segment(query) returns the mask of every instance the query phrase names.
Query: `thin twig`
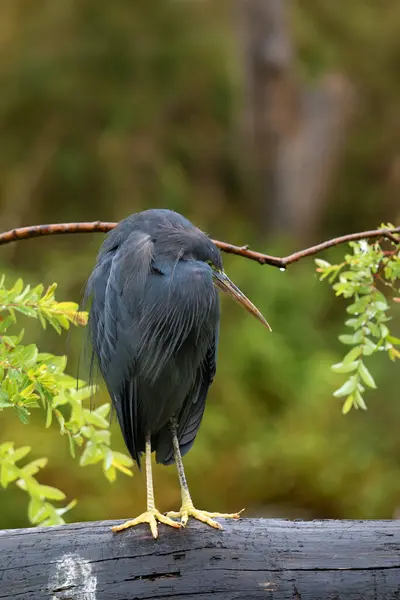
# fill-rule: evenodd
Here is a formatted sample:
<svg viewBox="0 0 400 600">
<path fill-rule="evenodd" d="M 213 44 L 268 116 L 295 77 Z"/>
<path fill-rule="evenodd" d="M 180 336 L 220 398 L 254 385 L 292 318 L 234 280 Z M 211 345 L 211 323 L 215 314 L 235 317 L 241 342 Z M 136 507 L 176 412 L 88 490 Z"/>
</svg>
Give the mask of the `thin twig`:
<svg viewBox="0 0 400 600">
<path fill-rule="evenodd" d="M 389 239 L 394 243 L 400 245 L 400 239 L 394 234 L 400 234 L 400 227 L 389 229 L 378 229 L 344 235 L 296 252 L 284 257 L 277 257 L 250 250 L 248 246 L 237 246 L 217 240 L 212 240 L 221 251 L 243 257 L 257 262 L 263 265 L 267 264 L 273 266 L 284 269 L 289 265 L 306 257 L 312 256 L 332 247 L 352 241 L 382 237 Z M 40 236 L 76 233 L 107 232 L 113 229 L 118 223 L 94 221 L 96 222 L 89 222 L 65 223 L 32 226 L 15 229 L 0 234 L 0 245 L 16 241 Z"/>
</svg>

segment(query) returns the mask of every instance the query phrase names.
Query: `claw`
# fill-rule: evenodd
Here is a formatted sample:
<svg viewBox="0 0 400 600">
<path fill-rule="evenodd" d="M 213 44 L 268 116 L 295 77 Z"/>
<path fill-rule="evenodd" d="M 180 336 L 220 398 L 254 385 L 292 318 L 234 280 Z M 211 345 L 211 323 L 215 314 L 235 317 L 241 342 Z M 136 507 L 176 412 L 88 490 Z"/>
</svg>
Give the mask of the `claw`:
<svg viewBox="0 0 400 600">
<path fill-rule="evenodd" d="M 181 523 L 174 521 L 166 515 L 161 514 L 157 509 L 153 509 L 145 512 L 140 515 L 134 519 L 126 521 L 120 525 L 112 527 L 112 532 L 118 532 L 137 525 L 144 523 L 148 523 L 150 527 L 152 534 L 155 539 L 158 537 L 158 530 L 157 521 L 164 524 L 176 528 L 181 528 Z"/>
<path fill-rule="evenodd" d="M 222 526 L 213 518 L 235 519 L 239 519 L 243 509 L 237 513 L 230 514 L 226 513 L 211 512 L 197 509 L 192 505 L 186 505 L 181 507 L 179 512 L 172 511 L 167 513 L 167 518 L 181 518 L 181 527 L 185 527 L 190 516 L 216 529 L 222 529 Z"/>
</svg>

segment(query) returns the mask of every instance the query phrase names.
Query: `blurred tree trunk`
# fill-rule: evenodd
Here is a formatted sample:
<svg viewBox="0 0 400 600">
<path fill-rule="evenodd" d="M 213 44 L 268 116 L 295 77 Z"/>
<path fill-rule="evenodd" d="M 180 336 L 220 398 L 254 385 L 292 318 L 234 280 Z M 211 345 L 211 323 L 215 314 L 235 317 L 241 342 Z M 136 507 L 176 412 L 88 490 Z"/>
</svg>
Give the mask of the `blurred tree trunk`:
<svg viewBox="0 0 400 600">
<path fill-rule="evenodd" d="M 350 82 L 340 74 L 328 74 L 312 89 L 305 89 L 296 78 L 288 15 L 288 4 L 283 0 L 237 0 L 238 28 L 243 65 L 245 93 L 241 134 L 246 150 L 247 166 L 254 182 L 252 202 L 254 218 L 259 225 L 260 233 L 285 231 L 303 241 L 313 238 L 324 215 L 329 194 L 329 184 L 334 174 L 344 145 L 346 129 L 353 104 L 353 91 Z"/>
</svg>

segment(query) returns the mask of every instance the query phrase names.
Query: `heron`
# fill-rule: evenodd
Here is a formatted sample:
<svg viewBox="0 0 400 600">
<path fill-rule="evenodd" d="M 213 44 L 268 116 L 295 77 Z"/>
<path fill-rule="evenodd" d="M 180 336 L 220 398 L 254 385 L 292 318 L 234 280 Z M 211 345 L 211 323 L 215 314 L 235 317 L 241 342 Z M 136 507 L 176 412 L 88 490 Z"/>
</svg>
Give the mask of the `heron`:
<svg viewBox="0 0 400 600">
<path fill-rule="evenodd" d="M 147 499 L 147 510 L 139 516 L 112 528 L 116 532 L 144 523 L 148 523 L 155 539 L 158 535 L 158 522 L 176 528 L 185 527 L 190 516 L 215 528 L 222 529 L 216 518 L 239 518 L 239 513 L 229 514 L 199 510 L 194 506 L 186 479 L 182 458 L 192 447 L 202 420 L 208 392 L 215 376 L 220 318 L 219 291 L 226 292 L 269 329 L 268 323 L 259 311 L 225 274 L 220 252 L 211 239 L 182 215 L 168 209 L 151 209 L 134 214 L 123 220 L 106 236 L 87 284 L 86 297 L 90 299 L 88 327 L 92 351 L 91 359 L 96 360 L 112 401 L 127 449 L 140 470 L 141 456 L 145 456 Z M 165 465 L 176 464 L 181 490 L 181 507 L 179 511 L 163 514 L 155 507 L 151 459 L 154 451 L 157 463 Z"/>
</svg>

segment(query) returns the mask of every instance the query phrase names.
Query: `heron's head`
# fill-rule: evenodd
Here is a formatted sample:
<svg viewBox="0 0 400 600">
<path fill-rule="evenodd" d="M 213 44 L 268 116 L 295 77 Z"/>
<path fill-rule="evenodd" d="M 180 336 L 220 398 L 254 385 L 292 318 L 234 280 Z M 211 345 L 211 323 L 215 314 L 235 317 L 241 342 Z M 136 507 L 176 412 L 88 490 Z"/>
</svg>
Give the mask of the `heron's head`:
<svg viewBox="0 0 400 600">
<path fill-rule="evenodd" d="M 150 244 L 149 253 L 153 255 L 153 261 L 157 264 L 160 271 L 173 271 L 183 261 L 188 269 L 192 266 L 198 276 L 204 267 L 210 269 L 213 282 L 216 288 L 234 299 L 265 326 L 270 330 L 270 326 L 260 312 L 253 304 L 229 278 L 224 271 L 220 251 L 211 239 L 184 217 L 172 211 L 164 209 L 153 209 L 140 213 L 140 218 L 135 217 L 136 223 L 141 225 L 141 230 L 148 235 Z"/>
<path fill-rule="evenodd" d="M 169 247 L 179 248 L 179 259 L 186 261 L 193 261 L 205 263 L 211 270 L 213 281 L 216 288 L 225 293 L 235 300 L 251 314 L 257 318 L 264 326 L 271 330 L 270 326 L 259 310 L 255 306 L 230 279 L 224 271 L 222 259 L 220 251 L 210 238 L 197 228 L 185 220 L 190 226 L 175 227 L 168 237 Z"/>
</svg>

